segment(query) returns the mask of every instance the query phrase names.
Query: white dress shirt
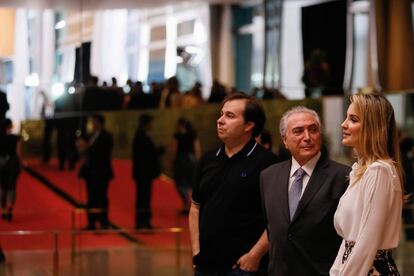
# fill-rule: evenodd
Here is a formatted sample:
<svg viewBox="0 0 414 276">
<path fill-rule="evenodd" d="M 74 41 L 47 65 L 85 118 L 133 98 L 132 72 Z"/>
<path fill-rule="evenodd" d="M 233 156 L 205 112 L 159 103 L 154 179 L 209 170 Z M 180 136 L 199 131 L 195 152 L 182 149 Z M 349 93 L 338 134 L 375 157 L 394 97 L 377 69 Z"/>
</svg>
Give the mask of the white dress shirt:
<svg viewBox="0 0 414 276">
<path fill-rule="evenodd" d="M 334 217 L 334 223 L 337 233 L 344 239 L 342 243 L 335 261 L 330 271 L 330 275 L 359 276 L 366 276 L 372 267 L 377 251 L 381 249 L 391 249 L 397 247 L 400 239 L 401 227 L 402 197 L 402 191 L 399 178 L 394 165 L 393 166 L 390 159 L 385 161 L 377 161 L 369 165 L 360 180 L 356 184 L 351 184 L 341 198 Z M 344 264 L 342 264 L 342 260 L 345 249 L 345 240 L 355 242 L 351 252 Z M 354 183 L 355 175 L 355 171 L 359 166 L 355 163 L 350 174 L 350 183 Z"/>
<path fill-rule="evenodd" d="M 302 188 L 301 197 L 302 195 L 305 190 L 311 176 L 321 155 L 320 151 L 317 155 L 316 155 L 305 164 L 301 167 L 298 162 L 292 156 L 292 164 L 290 173 L 289 184 L 289 191 L 295 179 L 295 174 L 296 172 L 300 167 L 305 171 L 305 175 L 303 176 L 302 183 Z"/>
<path fill-rule="evenodd" d="M 93 144 L 99 136 L 101 134 L 101 130 L 97 130 L 99 131 L 94 132 L 91 137 L 89 141 L 89 146 L 93 145 Z"/>
</svg>

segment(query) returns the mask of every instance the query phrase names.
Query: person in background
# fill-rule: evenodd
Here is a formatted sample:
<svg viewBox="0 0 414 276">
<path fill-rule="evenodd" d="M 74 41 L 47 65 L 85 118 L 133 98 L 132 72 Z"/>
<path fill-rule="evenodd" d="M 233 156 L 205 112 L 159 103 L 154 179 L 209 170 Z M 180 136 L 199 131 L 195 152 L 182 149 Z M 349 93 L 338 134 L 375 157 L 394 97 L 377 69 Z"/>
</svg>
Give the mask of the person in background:
<svg viewBox="0 0 414 276">
<path fill-rule="evenodd" d="M 4 263 L 6 262 L 6 258 L 3 250 L 0 244 L 0 264 Z"/>
<path fill-rule="evenodd" d="M 280 121 L 279 129 L 284 144 L 293 156 L 286 161 L 271 166 L 261 173 L 261 194 L 267 227 L 270 261 L 268 272 L 269 276 L 302 275 L 313 276 L 328 275 L 329 270 L 335 259 L 341 240 L 335 231 L 333 223 L 333 216 L 340 198 L 348 184 L 347 177 L 351 168 L 330 160 L 321 153 L 322 137 L 322 126 L 318 115 L 315 111 L 302 106 L 297 106 L 284 113 Z"/>
<path fill-rule="evenodd" d="M 326 94 L 326 90 L 330 80 L 331 75 L 329 63 L 327 61 L 327 56 L 325 52 L 318 49 L 314 49 L 311 54 L 309 59 L 305 62 L 303 77 L 302 75 L 302 80 L 305 85 L 305 96 L 308 97 L 317 98 L 321 96 Z"/>
<path fill-rule="evenodd" d="M 78 126 L 78 119 L 74 116 L 69 113 L 76 109 L 76 101 L 73 94 L 70 94 L 66 88 L 65 92 L 56 99 L 54 105 L 55 110 L 54 111 L 53 127 L 57 129 L 57 136 L 56 140 L 57 144 L 57 148 L 58 162 L 59 170 L 65 170 L 67 163 L 70 170 L 75 170 L 75 165 L 79 158 L 78 153 L 76 147 L 76 133 Z M 50 139 L 50 135 L 49 137 L 44 137 Z"/>
<path fill-rule="evenodd" d="M 6 93 L 1 90 L 0 91 L 0 125 L 4 121 L 6 117 L 5 118 L 6 113 L 9 109 L 9 107 L 10 107 L 8 102 Z M 0 247 L 0 264 L 5 262 L 6 260 L 5 256 L 2 249 L 1 244 Z"/>
<path fill-rule="evenodd" d="M 133 163 L 132 174 L 136 184 L 136 203 L 135 228 L 141 230 L 150 229 L 154 228 L 151 222 L 152 214 L 151 210 L 152 182 L 161 174 L 161 168 L 160 159 L 161 149 L 157 148 L 149 135 L 149 131 L 152 129 L 153 121 L 153 117 L 148 114 L 142 114 L 139 119 L 138 128 L 133 139 L 132 158 Z"/>
<path fill-rule="evenodd" d="M 277 162 L 279 162 L 287 160 L 291 158 L 291 155 L 287 149 L 277 144 L 274 147 L 272 140 L 272 135 L 268 130 L 264 129 L 261 134 L 257 137 L 256 136 L 256 141 L 260 144 L 266 149 L 270 151 L 276 155 L 277 157 Z"/>
<path fill-rule="evenodd" d="M 272 151 L 272 138 L 271 134 L 268 130 L 264 129 L 261 134 L 257 137 L 256 136 L 256 141 L 260 144 L 266 149 Z"/>
<path fill-rule="evenodd" d="M 217 121 L 217 130 L 219 139 L 223 142 L 221 147 L 204 155 L 197 164 L 196 177 L 193 188 L 192 201 L 189 216 L 189 225 L 195 275 L 199 276 L 222 275 L 266 275 L 266 268 L 268 260 L 266 254 L 268 245 L 264 219 L 261 204 L 259 186 L 259 175 L 262 170 L 277 161 L 275 156 L 256 142 L 255 138 L 261 133 L 266 119 L 264 111 L 260 103 L 254 98 L 241 93 L 234 93 L 224 99 L 220 116 Z"/>
<path fill-rule="evenodd" d="M 330 275 L 356 276 L 379 275 L 400 275 L 392 257 L 392 249 L 397 247 L 400 239 L 401 227 L 401 215 L 404 198 L 403 191 L 403 170 L 401 165 L 399 143 L 396 123 L 393 108 L 389 102 L 384 96 L 377 94 L 358 94 L 350 96 L 350 104 L 344 121 L 341 126 L 343 131 L 342 142 L 345 146 L 352 147 L 356 153 L 357 161 L 352 167 L 350 175 L 350 184 L 346 192 L 341 198 L 334 217 L 335 229 L 343 239 L 334 264 L 330 271 Z"/>
<path fill-rule="evenodd" d="M 196 82 L 191 90 L 186 92 L 182 97 L 181 102 L 181 107 L 184 108 L 195 108 L 200 106 L 204 104 L 204 101 L 202 97 L 202 86 L 200 82 Z"/>
<path fill-rule="evenodd" d="M 0 91 L 0 124 L 6 117 L 6 113 L 9 109 L 9 107 L 10 107 L 8 102 L 6 93 L 1 90 Z"/>
<path fill-rule="evenodd" d="M 55 128 L 55 120 L 52 115 L 52 111 L 53 103 L 49 99 L 45 91 L 43 90 L 39 92 L 42 98 L 42 103 L 40 116 L 44 123 L 43 131 L 42 148 L 42 162 L 47 163 L 50 161 L 52 149 L 51 140 L 53 132 Z"/>
<path fill-rule="evenodd" d="M 11 119 L 5 119 L 2 123 L 0 137 L 0 188 L 1 210 L 1 218 L 5 220 L 12 221 L 13 215 L 13 210 L 16 199 L 16 186 L 19 174 L 20 174 L 21 154 L 21 142 L 20 137 L 11 133 L 13 126 Z"/>
<path fill-rule="evenodd" d="M 182 96 L 179 90 L 179 83 L 178 79 L 174 76 L 168 79 L 165 86 L 162 91 L 159 103 L 159 108 L 163 109 L 164 108 L 174 108 L 181 107 Z"/>
<path fill-rule="evenodd" d="M 414 154 L 413 150 L 414 146 L 414 139 L 408 136 L 406 132 L 402 130 L 399 130 L 399 142 L 401 158 L 402 166 L 404 173 L 404 189 L 406 193 L 411 195 L 408 199 L 405 205 L 402 213 L 404 222 L 407 226 L 411 226 L 414 222 L 413 205 L 412 195 L 414 191 Z M 414 228 L 408 227 L 404 228 L 405 233 L 405 237 L 407 241 L 414 241 Z"/>
<path fill-rule="evenodd" d="M 227 95 L 226 90 L 226 88 L 217 80 L 213 80 L 213 83 L 211 89 L 210 95 L 208 99 L 208 103 L 221 103 L 226 96 Z"/>
<path fill-rule="evenodd" d="M 183 214 L 188 214 L 190 206 L 190 192 L 194 179 L 197 160 L 201 157 L 201 149 L 200 142 L 197 137 L 197 135 L 190 121 L 184 118 L 179 118 L 176 125 L 176 130 L 172 145 L 172 156 L 173 162 L 174 178 L 177 190 L 183 202 L 183 208 L 181 212 Z"/>
<path fill-rule="evenodd" d="M 101 229 L 109 229 L 108 210 L 109 201 L 108 198 L 108 194 L 109 182 L 114 176 L 111 162 L 112 158 L 113 139 L 111 134 L 105 129 L 105 118 L 99 114 L 94 114 L 92 117 L 92 134 L 89 139 L 85 140 L 82 139 L 78 141 L 78 146 L 84 150 L 84 162 L 81 166 L 79 173 L 79 176 L 85 180 L 87 187 L 88 224 L 85 230 L 93 230 L 97 229 L 96 223 L 99 222 Z"/>
</svg>

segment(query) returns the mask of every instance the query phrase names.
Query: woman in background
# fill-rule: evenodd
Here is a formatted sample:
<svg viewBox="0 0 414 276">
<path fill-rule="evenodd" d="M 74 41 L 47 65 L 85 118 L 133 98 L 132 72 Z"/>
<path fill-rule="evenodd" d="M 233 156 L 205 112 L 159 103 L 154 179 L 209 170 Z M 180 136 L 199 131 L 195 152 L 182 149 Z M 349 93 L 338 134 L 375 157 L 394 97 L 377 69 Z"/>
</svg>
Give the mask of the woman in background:
<svg viewBox="0 0 414 276">
<path fill-rule="evenodd" d="M 392 257 L 392 249 L 397 247 L 400 239 L 401 229 L 401 217 L 403 201 L 402 172 L 397 127 L 392 106 L 384 96 L 356 94 L 350 97 L 351 102 L 345 120 L 342 124 L 343 133 L 342 144 L 353 148 L 357 156 L 357 162 L 353 165 L 350 175 L 350 184 L 347 190 L 341 198 L 334 217 L 334 223 L 336 230 L 343 240 L 335 261 L 330 271 L 330 275 L 358 276 L 377 275 L 400 275 Z"/>
<path fill-rule="evenodd" d="M 177 123 L 172 146 L 173 165 L 174 177 L 177 190 L 183 202 L 184 207 L 180 213 L 184 214 L 188 213 L 190 204 L 190 191 L 191 189 L 197 162 L 201 155 L 201 150 L 200 143 L 197 137 L 197 135 L 191 124 L 187 119 L 179 118 Z"/>
</svg>

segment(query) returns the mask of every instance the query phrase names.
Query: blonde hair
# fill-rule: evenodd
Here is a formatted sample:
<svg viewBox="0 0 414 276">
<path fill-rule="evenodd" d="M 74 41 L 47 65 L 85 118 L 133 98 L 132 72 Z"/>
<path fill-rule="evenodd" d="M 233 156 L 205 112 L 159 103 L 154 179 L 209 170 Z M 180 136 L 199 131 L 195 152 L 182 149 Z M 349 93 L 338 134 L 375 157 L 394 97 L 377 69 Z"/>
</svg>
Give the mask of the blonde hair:
<svg viewBox="0 0 414 276">
<path fill-rule="evenodd" d="M 393 108 L 389 101 L 384 96 L 377 94 L 357 94 L 350 96 L 350 100 L 359 114 L 360 114 L 361 124 L 360 140 L 358 142 L 358 162 L 360 166 L 355 172 L 356 180 L 351 185 L 360 180 L 369 165 L 378 160 L 386 160 L 391 159 L 392 164 L 396 169 L 399 177 L 402 190 L 404 191 L 403 182 L 403 171 L 401 163 L 399 146 L 398 131 Z"/>
</svg>

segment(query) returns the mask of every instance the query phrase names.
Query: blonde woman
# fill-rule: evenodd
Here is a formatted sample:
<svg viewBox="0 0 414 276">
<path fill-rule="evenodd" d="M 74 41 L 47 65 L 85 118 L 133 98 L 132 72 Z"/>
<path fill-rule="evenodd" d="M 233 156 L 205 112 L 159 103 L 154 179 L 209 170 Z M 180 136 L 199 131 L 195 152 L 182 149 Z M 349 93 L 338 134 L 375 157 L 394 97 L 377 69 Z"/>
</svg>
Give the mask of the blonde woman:
<svg viewBox="0 0 414 276">
<path fill-rule="evenodd" d="M 350 184 L 347 190 L 341 198 L 334 217 L 334 223 L 336 230 L 343 240 L 335 261 L 330 271 L 330 275 L 360 276 L 375 275 L 400 275 L 391 254 L 393 248 L 398 246 L 401 230 L 401 216 L 403 200 L 402 171 L 400 161 L 397 128 L 393 108 L 386 98 L 380 95 L 367 95 L 359 94 L 351 96 L 351 101 L 345 120 L 342 124 L 343 134 L 342 144 L 353 148 L 357 156 L 357 161 L 353 166 L 350 175 Z"/>
</svg>

